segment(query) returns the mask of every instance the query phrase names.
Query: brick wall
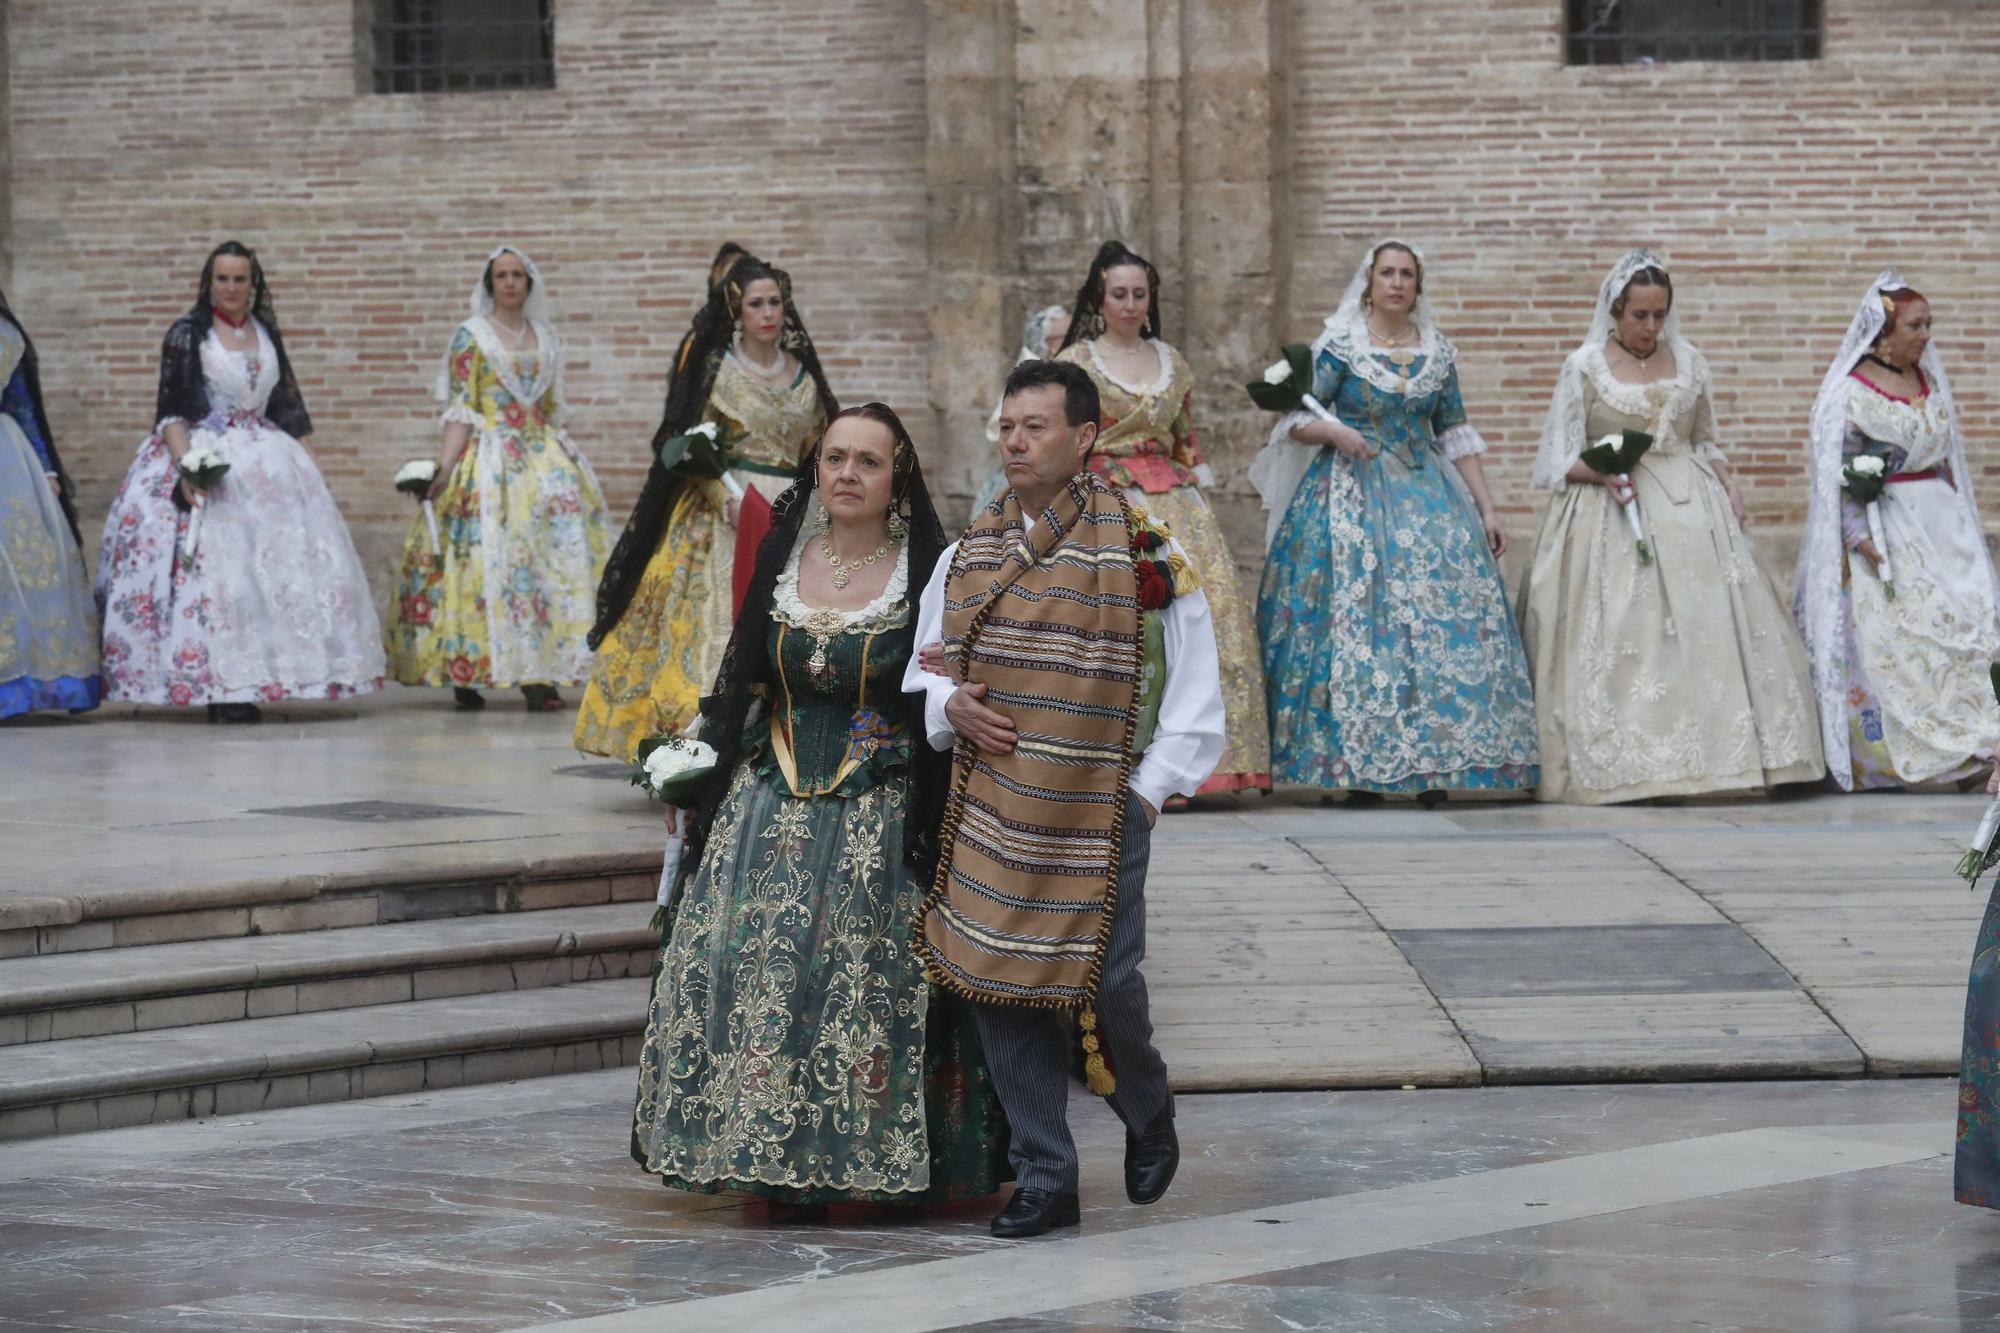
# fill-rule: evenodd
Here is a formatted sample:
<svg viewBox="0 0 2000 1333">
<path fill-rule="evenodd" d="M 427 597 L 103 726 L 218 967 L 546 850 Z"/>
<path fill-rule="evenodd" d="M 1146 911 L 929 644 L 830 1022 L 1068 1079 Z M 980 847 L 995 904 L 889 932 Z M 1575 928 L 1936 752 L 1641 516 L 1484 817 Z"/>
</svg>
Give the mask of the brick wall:
<svg viewBox="0 0 2000 1333">
<path fill-rule="evenodd" d="M 201 260 L 215 241 L 235 236 L 259 249 L 316 428 L 318 457 L 380 584 L 411 509 L 388 485 L 397 462 L 435 449 L 431 378 L 486 253 L 503 238 L 521 244 L 540 263 L 567 346 L 575 435 L 605 481 L 620 522 L 637 488 L 671 353 L 696 303 L 714 245 L 732 236 L 788 267 L 838 394 L 926 406 L 924 20 L 920 2 L 828 6 L 813 0 L 725 0 L 669 5 L 617 0 L 561 0 L 556 92 L 392 97 L 356 94 L 353 14 L 337 0 L 16 0 L 11 6 L 13 261 L 8 296 L 37 339 L 54 428 L 80 487 L 89 540 L 152 415 L 160 335 L 190 303 Z"/>
<path fill-rule="evenodd" d="M 1093 0 L 1098 23 L 1075 24 L 1045 0 L 705 0 L 683 4 L 560 0 L 556 92 L 412 97 L 357 95 L 352 12 L 334 0 L 14 0 L 9 13 L 12 299 L 41 344 L 51 412 L 94 524 L 150 420 L 159 334 L 187 304 L 201 256 L 233 235 L 261 249 L 315 420 L 322 463 L 379 580 L 409 512 L 386 478 L 436 438 L 427 385 L 483 255 L 500 238 L 520 242 L 541 262 L 569 348 L 577 432 L 623 516 L 640 474 L 670 355 L 716 242 L 732 235 L 788 265 L 841 397 L 882 396 L 907 413 L 942 482 L 980 472 L 978 425 L 1018 333 L 1017 307 L 1068 293 L 1107 227 L 1154 246 L 1168 277 L 1168 334 L 1199 360 L 1203 436 L 1224 480 L 1217 500 L 1249 564 L 1262 526 L 1241 474 L 1268 424 L 1233 387 L 1266 362 L 1272 342 L 1316 330 L 1369 238 L 1400 230 L 1428 248 L 1432 297 L 1462 349 L 1465 389 L 1511 529 L 1525 547 L 1536 502 L 1525 483 L 1556 368 L 1585 328 L 1601 273 L 1630 244 L 1659 246 L 1675 264 L 1686 328 L 1715 366 L 1724 431 L 1781 569 L 1803 504 L 1799 446 L 1813 390 L 1866 281 L 1892 261 L 1931 294 L 1989 505 L 2000 506 L 2000 460 L 1983 447 L 2000 422 L 1987 329 L 2000 317 L 2000 263 L 1987 257 L 2000 182 L 2000 98 L 1993 89 L 2000 9 L 1970 0 L 1831 0 L 1823 61 L 1571 70 L 1560 65 L 1558 0 Z M 1244 164 L 1269 160 L 1268 199 L 1259 200 Z"/>
<path fill-rule="evenodd" d="M 1674 267 L 1684 330 L 1712 363 L 1725 441 L 1745 479 L 1748 502 L 1785 579 L 1805 499 L 1802 444 L 1812 397 L 1869 280 L 1893 263 L 1930 296 L 1989 516 L 2000 510 L 2000 451 L 1987 447 L 2000 423 L 1992 363 L 2000 314 L 2000 261 L 1993 248 L 1995 206 L 2000 200 L 2000 101 L 1992 76 L 2000 50 L 2000 8 L 1967 0 L 1829 0 L 1825 59 L 1813 62 L 1576 69 L 1560 65 L 1559 5 L 1550 0 L 1293 0 L 1291 314 L 1295 335 L 1318 327 L 1371 238 L 1399 230 L 1428 248 L 1428 291 L 1459 346 L 1469 413 L 1495 448 L 1487 466 L 1517 538 L 1533 533 L 1527 478 L 1557 369 L 1587 327 L 1598 284 L 1615 257 L 1636 243 L 1661 248 Z"/>
</svg>

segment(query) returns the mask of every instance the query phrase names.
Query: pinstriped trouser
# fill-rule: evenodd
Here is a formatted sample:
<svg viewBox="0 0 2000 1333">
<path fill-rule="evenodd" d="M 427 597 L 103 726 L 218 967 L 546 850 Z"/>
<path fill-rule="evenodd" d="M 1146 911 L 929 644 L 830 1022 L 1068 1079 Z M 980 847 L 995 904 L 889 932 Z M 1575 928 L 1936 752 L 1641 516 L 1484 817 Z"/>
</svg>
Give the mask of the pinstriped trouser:
<svg viewBox="0 0 2000 1333">
<path fill-rule="evenodd" d="M 1078 1157 L 1066 1116 L 1072 1047 L 1068 1023 L 1060 1011 L 980 1003 L 973 1008 L 993 1083 L 1011 1128 L 1010 1156 L 1018 1187 L 1070 1193 L 1078 1190 Z M 1112 1061 L 1117 1087 L 1108 1103 L 1132 1131 L 1146 1129 L 1169 1103 L 1166 1067 L 1153 1043 L 1146 984 L 1139 968 L 1145 953 L 1144 885 L 1150 854 L 1150 833 L 1137 797 L 1127 801 L 1116 905 L 1095 1005 L 1100 1037 Z"/>
</svg>

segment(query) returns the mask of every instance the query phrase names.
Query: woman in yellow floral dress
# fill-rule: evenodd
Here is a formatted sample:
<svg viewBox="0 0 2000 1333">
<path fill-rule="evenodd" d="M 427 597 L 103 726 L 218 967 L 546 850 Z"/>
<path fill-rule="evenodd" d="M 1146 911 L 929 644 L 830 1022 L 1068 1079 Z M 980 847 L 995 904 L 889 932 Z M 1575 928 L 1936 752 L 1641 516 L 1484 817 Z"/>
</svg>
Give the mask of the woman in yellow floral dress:
<svg viewBox="0 0 2000 1333">
<path fill-rule="evenodd" d="M 1193 373 L 1182 355 L 1159 338 L 1158 274 L 1148 262 L 1115 240 L 1103 244 L 1080 291 L 1059 359 L 1082 365 L 1099 387 L 1103 421 L 1089 466 L 1173 531 L 1204 584 L 1214 617 L 1227 721 L 1226 747 L 1221 761 L 1197 794 L 1270 789 L 1270 744 L 1260 652 L 1252 620 L 1252 603 L 1241 594 L 1234 557 L 1201 488 L 1214 482 L 1198 446 L 1191 418 Z"/>
<path fill-rule="evenodd" d="M 573 737 L 577 750 L 626 760 L 648 737 L 680 733 L 694 721 L 700 699 L 711 688 L 734 622 L 733 581 L 737 516 L 747 487 L 767 501 L 781 495 L 837 407 L 793 301 L 789 275 L 747 255 L 738 260 L 698 315 L 675 368 L 661 424 L 653 442 L 656 458 L 637 505 L 604 571 L 590 643 L 598 650 Z M 714 423 L 729 467 L 722 479 L 672 474 L 657 461 L 659 447 L 704 422 Z"/>
<path fill-rule="evenodd" d="M 608 517 L 595 474 L 562 427 L 562 346 L 548 322 L 539 270 L 522 252 L 504 245 L 491 255 L 472 297 L 473 315 L 454 334 L 438 386 L 445 425 L 436 480 L 431 485 L 441 550 L 433 554 L 428 524 L 413 520 L 400 562 L 386 640 L 393 679 L 412 686 L 453 686 L 460 709 L 484 707 L 478 687 L 521 687 L 530 712 L 561 709 L 557 685 L 580 683 L 588 673 L 591 591 L 609 546 Z"/>
</svg>

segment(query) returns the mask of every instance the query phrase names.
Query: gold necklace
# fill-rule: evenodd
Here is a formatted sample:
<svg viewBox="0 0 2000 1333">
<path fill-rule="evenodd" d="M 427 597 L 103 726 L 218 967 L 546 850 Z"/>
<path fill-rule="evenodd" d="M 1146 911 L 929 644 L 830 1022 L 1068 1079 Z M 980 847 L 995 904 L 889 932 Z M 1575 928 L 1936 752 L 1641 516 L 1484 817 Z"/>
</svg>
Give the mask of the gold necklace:
<svg viewBox="0 0 2000 1333">
<path fill-rule="evenodd" d="M 1395 369 L 1400 380 L 1407 381 L 1417 353 L 1410 349 L 1420 341 L 1420 335 L 1414 324 L 1406 329 L 1402 339 L 1392 340 L 1376 330 L 1371 321 L 1366 321 L 1367 330 Z"/>
<path fill-rule="evenodd" d="M 837 590 L 844 590 L 850 583 L 853 575 L 888 554 L 893 543 L 887 539 L 872 553 L 863 558 L 848 562 L 841 561 L 834 552 L 830 532 L 822 534 L 821 545 L 824 558 L 833 571 L 830 584 Z"/>
</svg>

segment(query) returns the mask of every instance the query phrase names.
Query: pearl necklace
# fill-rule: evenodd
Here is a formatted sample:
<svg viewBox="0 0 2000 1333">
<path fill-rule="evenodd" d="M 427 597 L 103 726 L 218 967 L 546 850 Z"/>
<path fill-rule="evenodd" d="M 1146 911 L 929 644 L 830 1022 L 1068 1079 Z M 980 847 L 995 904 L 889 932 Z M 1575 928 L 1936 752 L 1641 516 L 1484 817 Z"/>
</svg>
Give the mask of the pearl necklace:
<svg viewBox="0 0 2000 1333">
<path fill-rule="evenodd" d="M 739 339 L 734 346 L 734 350 L 739 360 L 745 367 L 760 378 L 769 381 L 775 381 L 781 378 L 786 364 L 784 351 L 780 349 L 775 360 L 769 363 L 760 363 L 749 357 L 745 344 Z"/>
<path fill-rule="evenodd" d="M 893 542 L 888 538 L 871 554 L 851 562 L 844 562 L 835 554 L 829 532 L 821 536 L 821 548 L 825 561 L 834 570 L 830 581 L 835 590 L 844 590 L 850 583 L 853 575 L 887 555 L 891 549 Z"/>
<path fill-rule="evenodd" d="M 513 350 L 517 355 L 525 350 L 525 341 L 531 329 L 530 323 L 524 319 L 518 331 L 496 317 L 490 321 L 504 333 L 513 343 Z"/>
</svg>

